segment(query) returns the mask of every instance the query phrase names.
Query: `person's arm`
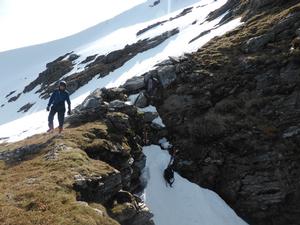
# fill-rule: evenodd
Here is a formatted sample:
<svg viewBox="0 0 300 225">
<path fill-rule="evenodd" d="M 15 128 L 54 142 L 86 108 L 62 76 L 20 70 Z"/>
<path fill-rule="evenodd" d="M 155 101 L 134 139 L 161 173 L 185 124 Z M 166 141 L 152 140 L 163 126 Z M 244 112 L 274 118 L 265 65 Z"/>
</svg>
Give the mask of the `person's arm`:
<svg viewBox="0 0 300 225">
<path fill-rule="evenodd" d="M 68 106 L 68 113 L 70 116 L 71 112 L 71 103 L 70 98 L 68 92 L 67 94 L 67 98 L 66 99 Z"/>
<path fill-rule="evenodd" d="M 51 105 L 53 104 L 55 96 L 55 91 L 54 91 L 51 96 L 48 103 L 47 108 L 48 112 L 49 110 Z"/>
</svg>

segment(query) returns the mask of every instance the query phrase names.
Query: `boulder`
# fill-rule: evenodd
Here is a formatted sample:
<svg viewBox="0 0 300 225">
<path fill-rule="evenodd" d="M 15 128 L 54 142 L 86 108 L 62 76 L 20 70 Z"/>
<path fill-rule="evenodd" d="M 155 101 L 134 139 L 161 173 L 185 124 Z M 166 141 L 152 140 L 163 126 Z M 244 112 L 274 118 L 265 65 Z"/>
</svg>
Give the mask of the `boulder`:
<svg viewBox="0 0 300 225">
<path fill-rule="evenodd" d="M 113 218 L 123 225 L 154 225 L 154 223 L 152 219 L 153 215 L 147 207 L 144 202 L 142 202 L 140 198 L 134 196 L 130 193 L 125 191 L 119 191 L 114 198 L 114 203 L 112 208 L 109 213 L 112 217 Z"/>
<path fill-rule="evenodd" d="M 146 97 L 144 92 L 141 92 L 137 98 L 135 102 L 135 106 L 140 107 L 138 108 L 143 108 L 148 106 L 148 101 L 147 97 Z"/>
<path fill-rule="evenodd" d="M 116 112 L 112 112 L 107 115 L 107 117 L 115 128 L 120 131 L 125 132 L 130 128 L 129 119 L 128 115 L 124 114 L 125 113 Z"/>
<path fill-rule="evenodd" d="M 101 95 L 102 95 L 102 92 L 99 88 L 94 91 L 88 96 L 86 98 L 80 105 L 76 107 L 76 110 L 82 111 L 85 110 L 93 110 L 98 109 L 102 106 L 101 105 L 103 102 Z"/>
<path fill-rule="evenodd" d="M 74 61 L 80 57 L 79 55 L 75 54 L 70 54 L 68 58 L 68 60 L 73 61 Z"/>
<path fill-rule="evenodd" d="M 97 99 L 92 97 L 90 98 L 89 98 L 84 101 L 81 109 L 84 110 L 90 109 L 94 109 L 99 108 L 101 104 L 99 100 L 100 99 Z"/>
<path fill-rule="evenodd" d="M 268 43 L 274 41 L 275 37 L 274 33 L 269 33 L 267 34 L 266 34 L 251 38 L 245 43 L 244 50 L 247 53 L 253 53 L 259 50 L 260 49 Z"/>
<path fill-rule="evenodd" d="M 176 73 L 176 69 L 174 65 L 166 65 L 168 66 L 164 66 L 157 69 L 158 73 L 158 77 L 163 87 L 164 88 L 168 87 L 174 80 L 175 82 L 176 77 L 177 77 Z"/>
<path fill-rule="evenodd" d="M 118 110 L 123 108 L 127 106 L 127 105 L 124 101 L 118 100 L 113 100 L 115 101 L 111 101 L 109 104 L 109 108 L 114 110 Z"/>
<path fill-rule="evenodd" d="M 104 101 L 110 102 L 114 100 L 127 101 L 127 95 L 125 93 L 125 89 L 123 88 L 113 88 L 105 89 L 107 88 L 102 88 L 101 90 L 102 92 L 101 97 L 102 97 Z"/>
<path fill-rule="evenodd" d="M 137 76 L 135 77 L 134 77 L 126 81 L 126 83 L 121 87 L 125 88 L 128 93 L 133 94 L 138 93 L 141 89 L 145 88 L 144 77 L 142 76 Z"/>
<path fill-rule="evenodd" d="M 158 113 L 156 112 L 145 112 L 144 115 L 144 122 L 149 123 L 151 123 L 154 119 L 158 117 Z"/>
<path fill-rule="evenodd" d="M 107 55 L 106 56 L 104 62 L 107 64 L 112 63 L 118 60 L 122 57 L 123 57 L 124 53 L 124 51 L 122 50 L 117 50 L 112 52 L 111 52 Z"/>
</svg>

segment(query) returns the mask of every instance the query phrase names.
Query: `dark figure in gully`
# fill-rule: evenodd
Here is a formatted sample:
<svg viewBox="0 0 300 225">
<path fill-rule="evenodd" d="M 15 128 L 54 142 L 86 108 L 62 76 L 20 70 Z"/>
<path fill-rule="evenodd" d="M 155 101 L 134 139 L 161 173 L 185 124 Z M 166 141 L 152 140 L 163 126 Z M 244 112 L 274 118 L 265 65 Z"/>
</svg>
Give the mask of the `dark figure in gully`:
<svg viewBox="0 0 300 225">
<path fill-rule="evenodd" d="M 52 132 L 54 129 L 53 121 L 56 113 L 58 114 L 59 128 L 59 133 L 63 132 L 63 128 L 64 122 L 66 109 L 65 106 L 65 102 L 67 102 L 68 106 L 68 115 L 72 114 L 71 113 L 71 104 L 69 96 L 69 94 L 66 90 L 67 85 L 65 81 L 61 81 L 59 84 L 59 88 L 53 92 L 51 96 L 47 107 L 47 111 L 49 111 L 48 122 L 49 129 L 48 132 Z"/>
</svg>

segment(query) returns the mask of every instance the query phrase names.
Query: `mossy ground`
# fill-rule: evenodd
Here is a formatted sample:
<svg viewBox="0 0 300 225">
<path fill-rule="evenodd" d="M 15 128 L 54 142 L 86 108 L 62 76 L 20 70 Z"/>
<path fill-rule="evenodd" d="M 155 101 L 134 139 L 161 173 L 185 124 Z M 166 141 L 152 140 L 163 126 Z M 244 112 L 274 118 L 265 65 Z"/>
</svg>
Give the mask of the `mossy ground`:
<svg viewBox="0 0 300 225">
<path fill-rule="evenodd" d="M 78 225 L 82 224 L 97 225 L 112 225 L 118 223 L 106 216 L 105 208 L 99 204 L 94 203 L 90 205 L 78 203 L 76 200 L 76 193 L 73 189 L 74 176 L 78 174 L 87 175 L 103 175 L 112 172 L 114 169 L 107 164 L 98 160 L 90 159 L 84 151 L 78 147 L 83 143 L 89 142 L 91 136 L 96 135 L 107 135 L 107 128 L 104 124 L 95 122 L 74 128 L 67 129 L 61 137 L 54 134 L 46 134 L 36 135 L 23 141 L 16 143 L 1 145 L 1 150 L 12 150 L 25 145 L 48 143 L 44 148 L 41 144 L 41 150 L 39 154 L 31 156 L 24 161 L 12 163 L 6 163 L 0 160 L 0 225 L 27 225 L 31 224 L 44 225 Z M 56 154 L 54 158 L 47 159 L 47 155 L 51 154 L 56 148 Z M 103 214 L 96 210 L 95 209 L 101 210 Z"/>
</svg>

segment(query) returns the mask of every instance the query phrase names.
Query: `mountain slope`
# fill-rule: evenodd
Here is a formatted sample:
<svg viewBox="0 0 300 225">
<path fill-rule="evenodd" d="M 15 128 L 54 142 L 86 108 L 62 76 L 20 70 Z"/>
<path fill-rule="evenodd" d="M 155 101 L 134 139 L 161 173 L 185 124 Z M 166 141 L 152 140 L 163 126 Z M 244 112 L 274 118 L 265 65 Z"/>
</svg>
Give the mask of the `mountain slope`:
<svg viewBox="0 0 300 225">
<path fill-rule="evenodd" d="M 167 0 L 151 8 L 149 2 L 145 2 L 114 18 L 99 25 L 71 37 L 46 44 L 0 53 L 1 73 L 7 75 L 8 79 L 3 80 L 3 88 L 1 94 L 0 122 L 2 125 L 0 130 L 2 138 L 15 136 L 12 140 L 16 140 L 46 130 L 45 123 L 41 121 L 34 124 L 28 122 L 32 117 L 37 118 L 46 117 L 45 107 L 46 101 L 40 98 L 39 93 L 34 93 L 40 89 L 39 86 L 27 93 L 24 88 L 36 79 L 45 69 L 45 65 L 57 58 L 71 52 L 79 57 L 68 63 L 71 66 L 66 68 L 69 73 L 61 72 L 64 78 L 74 76 L 78 73 L 83 73 L 84 85 L 73 82 L 77 88 L 72 97 L 74 105 L 79 104 L 95 87 L 108 87 L 117 86 L 125 82 L 128 78 L 142 74 L 150 69 L 156 64 L 170 56 L 177 56 L 185 52 L 194 51 L 213 37 L 224 33 L 240 24 L 238 19 L 231 21 L 227 24 L 222 26 L 217 25 L 223 15 L 210 22 L 206 21 L 207 14 L 222 5 L 227 1 L 202 1 L 198 4 L 196 0 L 184 2 L 172 1 L 169 8 Z M 97 54 L 98 57 L 114 52 L 124 51 L 126 45 L 132 45 L 142 40 L 158 37 L 165 32 L 179 27 L 179 33 L 169 38 L 159 45 L 155 47 L 126 60 L 124 65 L 118 69 L 113 67 L 107 76 L 97 80 L 99 71 L 95 71 L 91 74 L 85 74 L 87 63 L 81 63 L 90 56 Z M 169 20 L 159 27 L 155 27 L 140 35 L 136 35 L 139 31 L 153 24 L 165 20 Z M 193 42 L 189 43 L 192 38 L 204 30 L 208 30 L 214 28 L 214 30 Z M 189 6 L 190 10 L 185 14 L 180 14 L 185 11 L 179 8 Z M 17 131 L 15 124 L 23 124 Z M 13 120 L 26 116 L 18 121 Z M 120 40 L 120 36 L 127 37 Z M 10 120 L 15 122 L 7 124 Z M 94 59 L 88 63 L 94 63 Z M 49 85 L 43 81 L 43 85 Z"/>
<path fill-rule="evenodd" d="M 241 12 L 238 8 L 246 1 L 231 1 L 226 10 L 230 10 L 232 15 L 239 13 L 243 13 L 245 23 L 237 29 L 211 41 L 189 57 L 174 65 L 177 68 L 181 68 L 173 83 L 161 90 L 161 97 L 156 101 L 156 106 L 169 132 L 169 139 L 181 150 L 177 163 L 177 168 L 180 173 L 190 180 L 202 186 L 213 189 L 218 193 L 250 224 L 262 224 L 266 225 L 281 224 L 299 224 L 299 174 L 299 76 L 299 45 L 295 44 L 300 38 L 299 28 L 300 8 L 299 1 L 249 1 Z"/>
</svg>

